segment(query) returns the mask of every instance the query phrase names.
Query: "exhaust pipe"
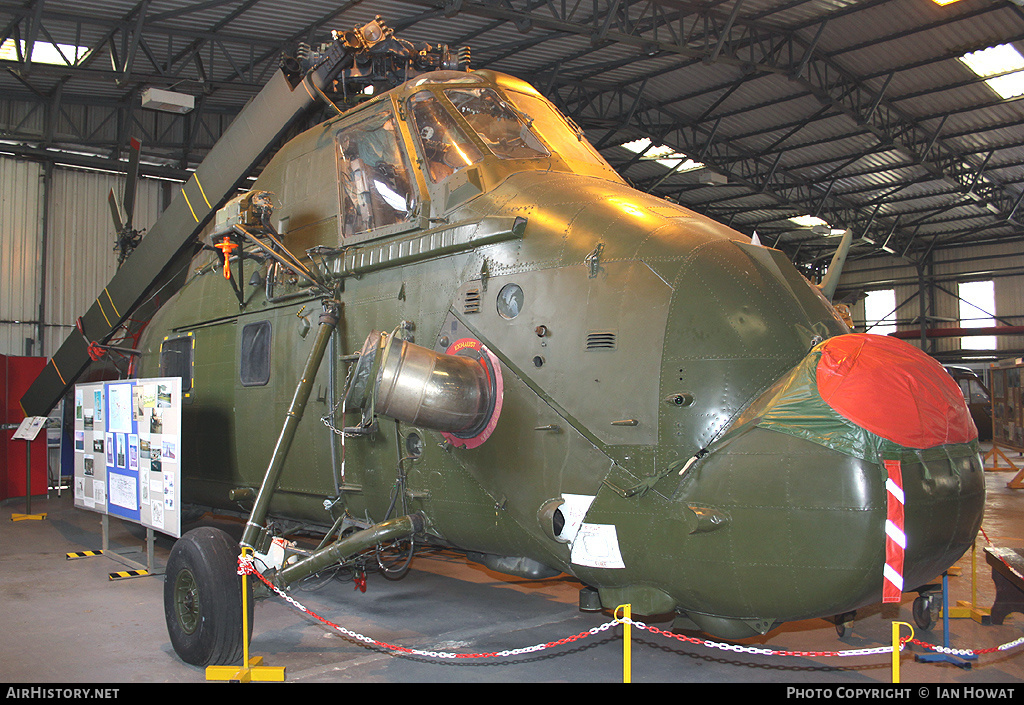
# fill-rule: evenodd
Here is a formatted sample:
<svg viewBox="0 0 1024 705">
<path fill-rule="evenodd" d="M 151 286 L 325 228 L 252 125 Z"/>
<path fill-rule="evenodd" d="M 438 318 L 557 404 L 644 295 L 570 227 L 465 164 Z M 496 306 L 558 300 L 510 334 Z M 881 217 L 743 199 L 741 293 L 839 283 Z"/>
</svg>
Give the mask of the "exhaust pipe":
<svg viewBox="0 0 1024 705">
<path fill-rule="evenodd" d="M 346 398 L 346 410 L 370 408 L 376 413 L 419 427 L 443 432 L 457 446 L 460 440 L 477 439 L 496 422 L 500 409 L 502 390 L 500 370 L 496 359 L 477 341 L 461 340 L 448 349 L 455 354 L 441 353 L 395 337 L 373 331 L 367 339 L 360 354 Z"/>
</svg>

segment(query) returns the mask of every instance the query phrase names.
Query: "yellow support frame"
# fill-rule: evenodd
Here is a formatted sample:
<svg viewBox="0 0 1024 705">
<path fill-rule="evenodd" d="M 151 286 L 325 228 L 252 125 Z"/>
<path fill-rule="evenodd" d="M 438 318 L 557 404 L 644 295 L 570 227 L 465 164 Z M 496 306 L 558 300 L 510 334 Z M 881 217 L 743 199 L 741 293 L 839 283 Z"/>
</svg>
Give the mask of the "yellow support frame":
<svg viewBox="0 0 1024 705">
<path fill-rule="evenodd" d="M 949 608 L 950 612 L 949 617 L 952 619 L 962 619 L 967 618 L 972 619 L 978 623 L 984 625 L 989 625 L 991 622 L 991 610 L 987 608 L 981 608 L 977 607 L 976 543 L 971 549 L 971 599 L 970 603 L 962 600 L 957 601 L 957 606 Z"/>
</svg>

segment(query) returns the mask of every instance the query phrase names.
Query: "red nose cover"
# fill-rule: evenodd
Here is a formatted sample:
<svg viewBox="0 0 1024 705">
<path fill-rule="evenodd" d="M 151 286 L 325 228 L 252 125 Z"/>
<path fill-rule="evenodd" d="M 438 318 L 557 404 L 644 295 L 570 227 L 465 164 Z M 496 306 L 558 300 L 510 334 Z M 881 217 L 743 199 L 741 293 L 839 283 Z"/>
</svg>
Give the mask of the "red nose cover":
<svg viewBox="0 0 1024 705">
<path fill-rule="evenodd" d="M 941 365 L 917 348 L 896 338 L 867 334 L 849 334 L 828 339 L 821 347 L 821 357 L 816 370 L 816 381 L 820 395 L 836 412 L 876 435 L 909 448 L 924 449 L 944 444 L 969 442 L 978 435 L 958 385 Z"/>
</svg>

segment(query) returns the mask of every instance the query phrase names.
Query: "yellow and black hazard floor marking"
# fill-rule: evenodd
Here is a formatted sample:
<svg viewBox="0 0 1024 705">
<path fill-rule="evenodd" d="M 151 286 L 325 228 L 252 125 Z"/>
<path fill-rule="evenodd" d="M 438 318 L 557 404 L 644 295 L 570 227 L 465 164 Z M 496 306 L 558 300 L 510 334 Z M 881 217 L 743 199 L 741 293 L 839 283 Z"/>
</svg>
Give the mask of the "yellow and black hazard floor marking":
<svg viewBox="0 0 1024 705">
<path fill-rule="evenodd" d="M 91 551 L 72 552 L 66 554 L 66 560 L 73 560 L 82 558 L 98 556 L 103 555 L 103 550 L 89 550 Z"/>
<path fill-rule="evenodd" d="M 148 570 L 129 570 L 127 571 L 120 571 L 108 574 L 108 577 L 110 581 L 147 576 L 150 574 Z"/>
</svg>

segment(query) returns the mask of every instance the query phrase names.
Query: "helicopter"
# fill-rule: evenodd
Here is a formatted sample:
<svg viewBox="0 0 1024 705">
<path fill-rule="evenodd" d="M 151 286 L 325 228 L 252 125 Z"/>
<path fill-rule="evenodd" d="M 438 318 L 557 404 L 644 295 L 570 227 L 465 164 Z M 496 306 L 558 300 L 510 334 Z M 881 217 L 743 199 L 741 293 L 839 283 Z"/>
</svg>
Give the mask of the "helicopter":
<svg viewBox="0 0 1024 705">
<path fill-rule="evenodd" d="M 250 551 L 263 577 L 282 590 L 330 570 L 380 570 L 387 578 L 402 578 L 420 547 L 460 550 L 495 571 L 537 579 L 567 574 L 581 581 L 580 609 L 601 610 L 629 602 L 635 615 L 674 615 L 676 626 L 734 640 L 764 634 L 785 621 L 840 615 L 912 591 L 946 570 L 974 543 L 986 495 L 976 432 L 959 389 L 936 361 L 898 339 L 854 333 L 831 304 L 845 252 L 838 252 L 825 282 L 812 285 L 781 252 L 683 207 L 633 189 L 592 146 L 581 130 L 528 82 L 491 70 L 472 70 L 463 52 L 399 41 L 379 18 L 290 61 L 246 109 L 132 253 L 21 402 L 27 413 L 45 413 L 90 365 L 85 349 L 125 328 L 131 312 L 146 309 L 144 329 L 134 331 L 133 375 L 183 379 L 183 502 L 237 514 L 245 520 L 241 541 L 208 526 L 187 532 L 173 544 L 165 576 L 165 611 L 172 644 L 180 659 L 196 665 L 238 662 L 243 648 L 239 551 Z M 351 93 L 361 100 L 282 145 L 248 188 L 243 179 L 312 104 L 333 106 Z M 368 97 L 355 87 L 387 75 L 395 87 Z M 287 537 L 302 530 L 323 538 L 306 548 Z"/>
</svg>

